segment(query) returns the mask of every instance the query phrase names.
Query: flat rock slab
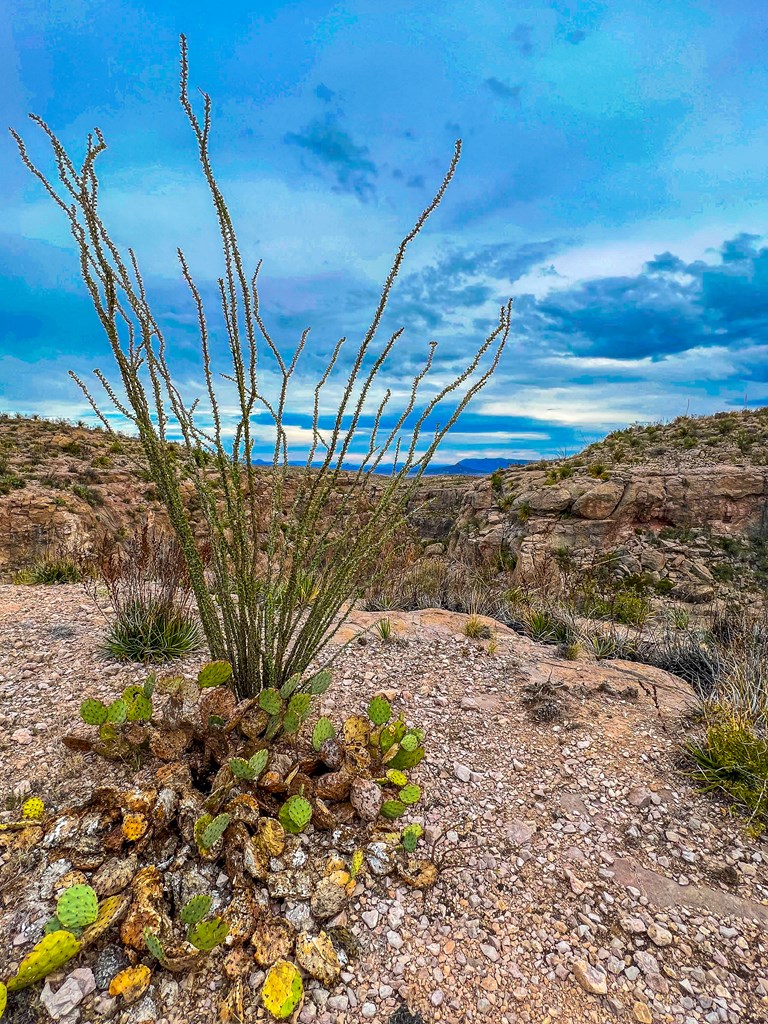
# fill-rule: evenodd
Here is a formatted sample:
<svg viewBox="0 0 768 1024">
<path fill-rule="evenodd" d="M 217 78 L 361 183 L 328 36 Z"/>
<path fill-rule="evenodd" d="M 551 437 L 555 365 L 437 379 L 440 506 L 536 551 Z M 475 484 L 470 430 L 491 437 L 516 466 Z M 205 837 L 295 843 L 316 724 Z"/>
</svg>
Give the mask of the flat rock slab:
<svg viewBox="0 0 768 1024">
<path fill-rule="evenodd" d="M 726 917 L 736 917 L 749 921 L 755 921 L 768 929 L 768 906 L 739 897 L 731 893 L 703 886 L 681 885 L 671 879 L 652 870 L 645 868 L 631 858 L 616 858 L 612 868 L 616 881 L 625 886 L 639 889 L 657 908 L 672 908 L 682 906 Z"/>
</svg>

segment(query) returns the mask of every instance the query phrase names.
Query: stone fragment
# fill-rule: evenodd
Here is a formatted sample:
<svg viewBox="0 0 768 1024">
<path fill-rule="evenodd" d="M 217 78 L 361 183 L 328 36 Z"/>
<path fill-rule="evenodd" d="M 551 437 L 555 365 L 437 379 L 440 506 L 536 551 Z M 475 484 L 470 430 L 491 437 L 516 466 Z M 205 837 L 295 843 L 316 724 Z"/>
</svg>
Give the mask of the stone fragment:
<svg viewBox="0 0 768 1024">
<path fill-rule="evenodd" d="M 607 979 L 606 974 L 594 967 L 585 960 L 576 960 L 572 966 L 572 972 L 578 983 L 584 990 L 592 994 L 599 995 L 605 995 L 607 992 Z"/>
</svg>

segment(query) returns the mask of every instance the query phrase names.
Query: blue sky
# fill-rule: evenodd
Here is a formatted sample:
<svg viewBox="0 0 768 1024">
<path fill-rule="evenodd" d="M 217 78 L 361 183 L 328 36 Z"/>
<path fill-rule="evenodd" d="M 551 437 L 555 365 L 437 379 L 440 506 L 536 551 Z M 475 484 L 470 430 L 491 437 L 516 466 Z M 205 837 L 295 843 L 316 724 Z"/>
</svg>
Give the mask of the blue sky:
<svg viewBox="0 0 768 1024">
<path fill-rule="evenodd" d="M 393 296 L 389 323 L 406 325 L 404 358 L 394 370 L 395 391 L 436 338 L 440 378 L 492 327 L 501 303 L 514 297 L 512 336 L 495 379 L 463 416 L 444 447 L 443 460 L 467 454 L 532 457 L 574 450 L 617 425 L 768 403 L 768 64 L 768 12 L 762 0 L 623 0 L 519 4 L 447 2 L 249 3 L 127 3 L 122 0 L 11 0 L 0 26 L 3 122 L 21 130 L 42 162 L 46 150 L 24 117 L 38 112 L 76 153 L 95 124 L 111 146 L 101 162 L 103 211 L 117 242 L 137 249 L 156 313 L 168 332 L 180 380 L 191 395 L 200 382 L 192 309 L 174 255 L 181 244 L 202 287 L 209 290 L 220 271 L 215 231 L 188 126 L 178 104 L 178 34 L 187 33 L 191 54 L 191 80 L 214 97 L 214 159 L 249 261 L 263 258 L 262 305 L 276 336 L 289 351 L 304 327 L 312 326 L 312 343 L 289 418 L 297 454 L 307 439 L 307 401 L 319 365 L 342 333 L 354 341 L 363 332 L 397 243 L 438 186 L 457 137 L 463 139 L 463 158 L 446 199 L 417 241 Z M 11 138 L 0 139 L 0 409 L 80 418 L 88 410 L 65 371 L 111 370 L 107 345 L 78 276 L 76 257 L 61 217 L 20 164 Z"/>
</svg>

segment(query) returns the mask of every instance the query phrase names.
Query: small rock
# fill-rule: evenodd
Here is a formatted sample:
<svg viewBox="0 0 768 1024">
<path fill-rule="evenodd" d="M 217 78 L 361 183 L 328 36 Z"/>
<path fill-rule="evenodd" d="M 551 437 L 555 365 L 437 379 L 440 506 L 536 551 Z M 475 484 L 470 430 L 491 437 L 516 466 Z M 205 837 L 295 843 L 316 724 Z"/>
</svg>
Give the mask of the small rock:
<svg viewBox="0 0 768 1024">
<path fill-rule="evenodd" d="M 628 793 L 627 800 L 631 806 L 641 809 L 648 807 L 652 804 L 653 794 L 646 787 L 640 786 L 633 786 Z"/>
<path fill-rule="evenodd" d="M 465 783 L 470 782 L 471 776 L 471 772 L 469 768 L 461 764 L 457 763 L 454 766 L 454 774 L 457 779 Z"/>
<path fill-rule="evenodd" d="M 525 845 L 532 839 L 536 828 L 519 819 L 515 819 L 507 825 L 505 830 L 508 838 L 511 843 L 516 846 Z"/>
<path fill-rule="evenodd" d="M 642 1024 L 652 1024 L 652 1014 L 650 1009 L 646 1003 L 640 1001 L 636 1001 L 633 1006 L 633 1013 L 634 1019 Z"/>
<path fill-rule="evenodd" d="M 379 921 L 379 912 L 374 909 L 373 910 L 362 912 L 361 917 L 365 924 L 371 929 L 375 929 Z"/>
<path fill-rule="evenodd" d="M 603 972 L 594 967 L 584 960 L 576 960 L 572 966 L 572 971 L 574 976 L 581 987 L 586 991 L 596 995 L 605 995 L 607 992 L 607 977 Z"/>
<path fill-rule="evenodd" d="M 665 928 L 653 922 L 647 929 L 648 938 L 658 947 L 665 947 L 671 945 L 673 941 L 673 937 L 671 932 Z"/>
<path fill-rule="evenodd" d="M 400 934 L 390 929 L 387 933 L 387 941 L 390 946 L 395 949 L 400 949 L 403 945 L 403 940 Z"/>
</svg>

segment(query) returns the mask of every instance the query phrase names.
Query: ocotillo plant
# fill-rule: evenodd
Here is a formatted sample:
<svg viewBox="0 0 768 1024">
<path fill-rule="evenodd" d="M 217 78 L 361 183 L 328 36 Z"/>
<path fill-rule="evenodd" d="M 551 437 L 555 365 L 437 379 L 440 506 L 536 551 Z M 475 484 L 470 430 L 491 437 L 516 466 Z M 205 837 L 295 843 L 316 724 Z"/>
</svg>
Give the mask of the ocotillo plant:
<svg viewBox="0 0 768 1024">
<path fill-rule="evenodd" d="M 400 242 L 369 325 L 345 367 L 346 337 L 336 344 L 313 390 L 311 441 L 302 469 L 290 468 L 286 420 L 308 334 L 306 329 L 290 355 L 272 337 L 259 306 L 258 272 L 247 272 L 230 212 L 215 176 L 210 149 L 212 101 L 204 92 L 199 115 L 190 98 L 187 44 L 181 37 L 181 104 L 195 137 L 199 158 L 218 222 L 224 269 L 217 288 L 228 352 L 224 369 L 217 363 L 207 307 L 181 248 L 177 256 L 196 311 L 206 395 L 204 401 L 187 401 L 171 369 L 166 334 L 154 314 L 134 250 L 120 251 L 101 217 L 96 163 L 108 145 L 98 128 L 88 137 L 83 161 L 78 167 L 47 123 L 31 114 L 50 144 L 57 172 L 49 177 L 33 161 L 19 135 L 13 131 L 22 159 L 66 217 L 79 252 L 82 276 L 115 358 L 122 386 L 112 383 L 100 369 L 94 372 L 110 403 L 138 433 L 151 475 L 185 557 L 211 656 L 232 662 L 237 695 L 247 698 L 266 686 L 277 687 L 314 660 L 336 632 L 359 593 L 382 571 L 380 555 L 396 535 L 415 485 L 451 426 L 496 369 L 510 330 L 511 303 L 501 307 L 498 322 L 450 382 L 432 385 L 436 343 L 432 341 L 397 410 L 385 376 L 400 359 L 404 327 L 382 338 L 382 320 L 408 248 L 442 201 L 460 159 L 460 141 L 435 196 Z M 182 471 L 190 475 L 210 540 L 210 561 L 207 573 L 196 543 L 192 515 L 182 487 Z M 259 411 L 270 419 L 275 437 L 269 474 L 253 465 L 256 442 L 251 420 Z M 236 394 L 236 412 L 230 425 L 223 407 L 221 378 Z M 84 383 L 72 374 L 108 431 L 112 425 Z M 337 383 L 339 397 L 330 416 L 323 415 L 324 398 Z M 350 473 L 346 468 L 358 442 L 363 444 L 362 462 Z M 179 460 L 168 443 L 179 438 L 188 458 Z M 262 371 L 265 357 L 275 372 Z"/>
</svg>

